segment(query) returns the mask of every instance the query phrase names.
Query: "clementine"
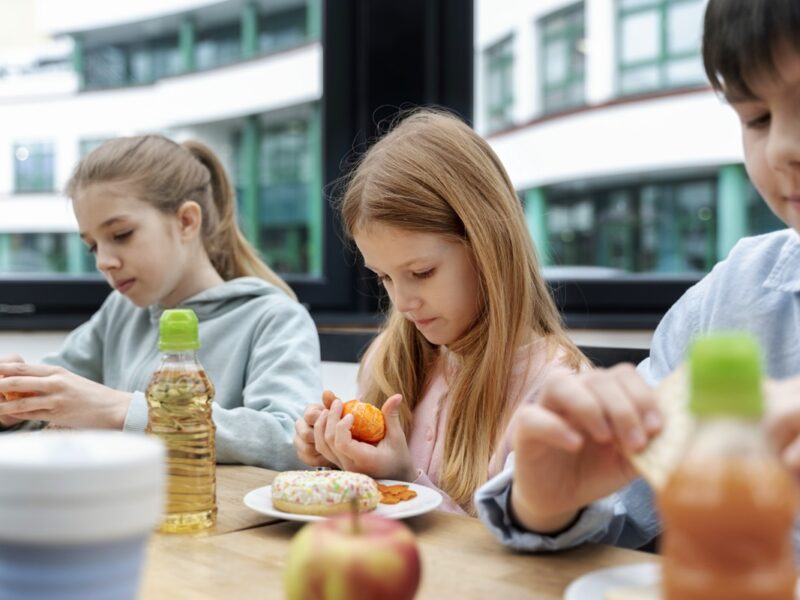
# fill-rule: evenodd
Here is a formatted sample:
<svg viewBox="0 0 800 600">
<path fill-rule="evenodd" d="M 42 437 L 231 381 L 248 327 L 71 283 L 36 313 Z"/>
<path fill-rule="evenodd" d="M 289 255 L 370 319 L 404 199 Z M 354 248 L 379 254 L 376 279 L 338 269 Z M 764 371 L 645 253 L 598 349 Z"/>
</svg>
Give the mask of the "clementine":
<svg viewBox="0 0 800 600">
<path fill-rule="evenodd" d="M 381 410 L 373 405 L 355 400 L 351 400 L 343 404 L 342 418 L 348 414 L 353 414 L 354 420 L 351 429 L 352 437 L 357 440 L 369 443 L 375 444 L 384 438 L 385 434 L 385 423 L 383 414 Z"/>
</svg>

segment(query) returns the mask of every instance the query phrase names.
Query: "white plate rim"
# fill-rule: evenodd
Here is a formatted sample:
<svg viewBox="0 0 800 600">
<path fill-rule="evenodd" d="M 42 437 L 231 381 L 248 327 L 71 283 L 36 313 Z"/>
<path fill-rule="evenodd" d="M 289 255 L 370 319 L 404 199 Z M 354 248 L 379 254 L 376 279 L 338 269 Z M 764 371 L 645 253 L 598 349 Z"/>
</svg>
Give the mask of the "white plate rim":
<svg viewBox="0 0 800 600">
<path fill-rule="evenodd" d="M 617 588 L 652 585 L 660 580 L 660 573 L 661 565 L 657 562 L 645 562 L 613 567 L 592 571 L 583 575 L 572 581 L 566 589 L 564 595 L 564 600 L 603 600 L 605 593 Z"/>
<path fill-rule="evenodd" d="M 427 513 L 437 508 L 443 501 L 441 494 L 435 490 L 425 486 L 401 481 L 384 479 L 375 480 L 384 485 L 408 485 L 410 489 L 417 493 L 417 497 L 411 500 L 393 505 L 386 505 L 380 504 L 369 514 L 375 514 L 392 519 L 403 519 Z M 325 516 L 296 514 L 278 510 L 272 506 L 271 497 L 271 485 L 266 485 L 252 490 L 245 495 L 243 499 L 244 504 L 254 511 L 283 520 L 306 522 L 320 521 L 329 518 Z"/>
</svg>

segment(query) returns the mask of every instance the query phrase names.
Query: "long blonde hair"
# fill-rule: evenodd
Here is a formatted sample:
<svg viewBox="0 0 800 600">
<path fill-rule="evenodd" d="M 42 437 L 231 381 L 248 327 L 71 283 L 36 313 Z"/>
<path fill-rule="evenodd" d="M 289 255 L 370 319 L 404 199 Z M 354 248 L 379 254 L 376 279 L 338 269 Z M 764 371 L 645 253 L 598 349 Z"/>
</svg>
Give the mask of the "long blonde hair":
<svg viewBox="0 0 800 600">
<path fill-rule="evenodd" d="M 254 276 L 263 279 L 279 288 L 291 298 L 296 299 L 295 294 L 287 284 L 259 258 L 257 250 L 243 237 L 236 220 L 236 203 L 234 189 L 220 161 L 206 145 L 196 141 L 189 141 L 179 144 L 159 135 L 116 138 L 102 144 L 79 162 L 66 186 L 66 194 L 73 199 L 87 186 L 98 183 L 118 183 L 130 186 L 137 198 L 147 202 L 165 214 L 174 215 L 184 202 L 190 200 L 196 202 L 202 210 L 202 241 L 213 267 L 225 281 L 241 276 Z"/>
<path fill-rule="evenodd" d="M 341 203 L 343 225 L 350 238 L 374 222 L 408 231 L 440 234 L 467 243 L 478 271 L 482 300 L 480 313 L 466 334 L 444 351 L 450 363 L 456 365 L 449 382 L 450 407 L 446 431 L 443 468 L 438 485 L 470 513 L 472 493 L 487 479 L 489 462 L 519 400 L 522 391 L 509 389 L 515 351 L 533 336 L 547 339 L 550 356 L 563 351 L 562 361 L 577 370 L 586 360 L 564 331 L 560 317 L 538 265 L 520 201 L 502 164 L 486 142 L 456 116 L 426 108 L 406 117 L 365 154 L 349 180 Z M 379 344 L 369 351 L 370 368 L 363 400 L 380 406 L 390 394 L 401 393 L 404 398 L 401 417 L 407 436 L 410 431 L 412 412 L 422 396 L 442 350 L 428 342 L 404 316 L 392 307 Z"/>
</svg>

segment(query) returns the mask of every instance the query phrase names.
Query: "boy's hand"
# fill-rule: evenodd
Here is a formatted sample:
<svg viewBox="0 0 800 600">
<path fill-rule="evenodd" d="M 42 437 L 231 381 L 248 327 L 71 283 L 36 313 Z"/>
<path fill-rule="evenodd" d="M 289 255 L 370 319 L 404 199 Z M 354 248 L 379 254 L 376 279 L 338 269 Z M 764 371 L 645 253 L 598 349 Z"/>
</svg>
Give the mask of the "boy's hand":
<svg viewBox="0 0 800 600">
<path fill-rule="evenodd" d="M 353 422 L 352 413 L 342 417 L 342 402 L 337 398 L 329 408 L 321 413 L 314 426 L 315 449 L 327 459 L 343 469 L 363 473 L 375 478 L 383 478 L 407 481 L 416 480 L 417 472 L 413 464 L 400 420 L 399 408 L 403 398 L 398 394 L 387 399 L 382 408 L 386 424 L 386 436 L 376 445 L 354 440 L 350 432 Z"/>
<path fill-rule="evenodd" d="M 11 392 L 35 395 L 0 402 L 0 418 L 6 419 L 10 417 L 19 420 L 46 420 L 56 425 L 69 427 L 122 429 L 132 394 L 118 391 L 77 375 L 60 367 L 45 365 L 29 365 L 22 363 L 0 362 L 0 394 Z"/>
<path fill-rule="evenodd" d="M 516 519 L 526 528 L 543 533 L 553 532 L 567 526 L 581 508 L 621 488 L 637 476 L 624 453 L 641 451 L 661 427 L 661 418 L 654 393 L 630 363 L 607 369 L 599 369 L 575 375 L 558 376 L 545 381 L 539 402 L 520 411 L 514 437 L 515 467 L 510 506 Z"/>
<path fill-rule="evenodd" d="M 295 434 L 293 442 L 295 448 L 301 461 L 310 466 L 319 467 L 330 467 L 336 465 L 317 451 L 314 436 L 314 426 L 322 412 L 329 408 L 336 397 L 331 391 L 325 390 L 322 395 L 322 404 L 312 404 L 307 407 L 303 416 L 295 422 Z"/>
</svg>

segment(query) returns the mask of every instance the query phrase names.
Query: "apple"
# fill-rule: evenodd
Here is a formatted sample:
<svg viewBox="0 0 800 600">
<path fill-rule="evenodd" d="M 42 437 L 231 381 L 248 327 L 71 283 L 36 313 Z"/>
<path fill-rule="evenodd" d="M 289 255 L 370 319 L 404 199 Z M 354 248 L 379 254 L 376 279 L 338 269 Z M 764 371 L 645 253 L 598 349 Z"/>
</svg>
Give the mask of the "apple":
<svg viewBox="0 0 800 600">
<path fill-rule="evenodd" d="M 409 600 L 414 597 L 420 581 L 421 567 L 418 549 L 414 535 L 406 525 L 399 521 L 391 520 L 372 514 L 345 514 L 309 524 L 299 531 L 291 541 L 284 576 L 286 598 L 290 600 Z"/>
</svg>

